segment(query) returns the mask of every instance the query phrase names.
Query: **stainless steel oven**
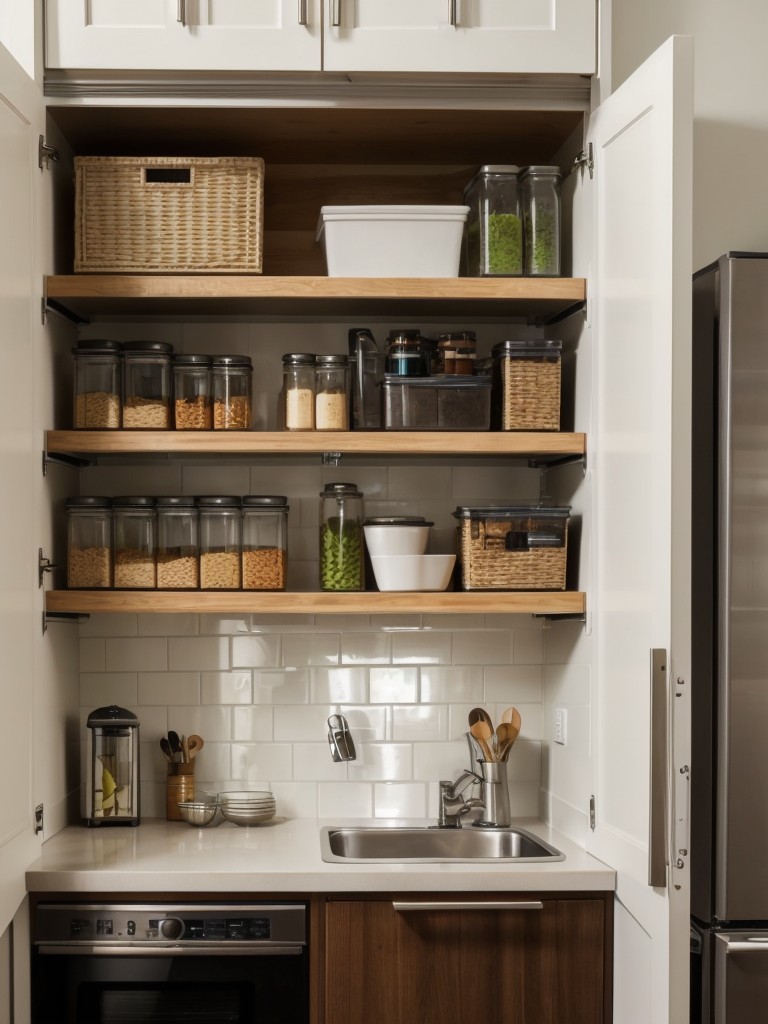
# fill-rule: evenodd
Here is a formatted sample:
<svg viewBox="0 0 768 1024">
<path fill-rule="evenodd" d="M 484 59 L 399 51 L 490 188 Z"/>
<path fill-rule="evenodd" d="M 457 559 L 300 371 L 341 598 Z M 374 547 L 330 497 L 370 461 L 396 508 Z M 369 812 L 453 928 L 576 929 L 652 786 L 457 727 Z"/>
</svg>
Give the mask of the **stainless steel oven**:
<svg viewBox="0 0 768 1024">
<path fill-rule="evenodd" d="M 301 1024 L 309 1019 L 307 905 L 301 902 L 79 903 L 41 901 L 34 907 L 32 925 L 32 1024 L 231 1024 Z"/>
</svg>

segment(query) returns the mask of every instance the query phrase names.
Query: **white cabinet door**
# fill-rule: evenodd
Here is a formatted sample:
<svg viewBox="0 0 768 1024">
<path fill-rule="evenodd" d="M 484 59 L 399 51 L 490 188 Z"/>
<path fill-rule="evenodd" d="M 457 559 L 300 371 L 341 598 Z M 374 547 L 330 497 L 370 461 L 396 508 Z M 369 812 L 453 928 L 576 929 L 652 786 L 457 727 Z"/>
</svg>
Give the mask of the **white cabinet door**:
<svg viewBox="0 0 768 1024">
<path fill-rule="evenodd" d="M 146 70 L 250 70 L 273 71 L 321 70 L 321 0 L 135 0 L 46 0 L 46 67 L 55 68 Z"/>
<path fill-rule="evenodd" d="M 662 833 L 660 885 L 649 885 L 651 789 L 649 782 L 651 649 L 662 650 L 667 680 L 690 679 L 690 443 L 692 94 L 692 40 L 677 36 L 669 40 L 590 117 L 589 138 L 594 147 L 594 286 L 591 290 L 594 332 L 594 413 L 589 460 L 593 477 L 593 584 L 590 598 L 595 644 L 594 745 L 596 824 L 588 849 L 617 870 L 616 946 L 614 1019 L 622 1024 L 659 1024 L 686 1019 L 688 926 L 686 873 L 669 861 L 669 842 Z M 670 753 L 661 789 L 670 791 L 690 727 L 678 713 L 675 724 L 680 742 L 675 747 L 661 729 L 659 754 Z M 675 702 L 669 683 L 662 697 L 662 708 Z"/>
<path fill-rule="evenodd" d="M 0 249 L 0 317 L 4 371 L 0 376 L 0 467 L 4 492 L 0 510 L 0 718 L 0 935 L 4 931 L 25 895 L 24 871 L 37 854 L 40 845 L 33 832 L 33 708 L 35 688 L 35 637 L 40 635 L 42 601 L 38 596 L 35 566 L 37 559 L 35 506 L 40 468 L 41 436 L 35 431 L 34 352 L 34 325 L 40 323 L 40 276 L 36 273 L 34 243 L 36 230 L 35 211 L 40 207 L 40 172 L 37 167 L 37 142 L 43 126 L 43 102 L 38 90 L 4 47 L 0 46 L 0 236 L 5 240 Z"/>
<path fill-rule="evenodd" d="M 325 0 L 324 67 L 326 71 L 528 73 L 570 73 L 591 74 L 595 72 L 596 0 L 452 0 Z"/>
</svg>

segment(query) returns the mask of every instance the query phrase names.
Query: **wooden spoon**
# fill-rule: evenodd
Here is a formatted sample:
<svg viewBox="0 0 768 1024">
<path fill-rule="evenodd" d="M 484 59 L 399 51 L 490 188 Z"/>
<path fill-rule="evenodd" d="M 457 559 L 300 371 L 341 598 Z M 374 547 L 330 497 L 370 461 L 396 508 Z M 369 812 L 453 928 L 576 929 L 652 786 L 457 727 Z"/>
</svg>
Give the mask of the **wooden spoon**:
<svg viewBox="0 0 768 1024">
<path fill-rule="evenodd" d="M 476 739 L 482 750 L 487 762 L 496 762 L 496 757 L 489 743 L 493 735 L 493 731 L 489 725 L 484 721 L 476 721 L 470 725 L 470 733 Z"/>
<path fill-rule="evenodd" d="M 518 737 L 520 730 L 520 717 L 518 712 L 516 715 L 516 722 L 512 723 L 501 722 L 497 728 L 498 758 L 501 761 L 506 761 L 508 757 L 510 749 Z"/>
<path fill-rule="evenodd" d="M 511 707 L 506 708 L 502 714 L 501 719 L 502 723 L 512 723 L 515 716 L 519 717 L 519 713 L 514 706 L 509 706 Z"/>
<path fill-rule="evenodd" d="M 493 732 L 493 722 L 488 713 L 485 709 L 478 707 L 474 707 L 469 714 L 468 719 L 470 726 L 475 722 L 481 721 L 486 723 L 491 729 Z"/>
<path fill-rule="evenodd" d="M 176 756 L 182 754 L 182 747 L 179 735 L 174 730 L 169 730 L 168 735 L 168 740 L 174 761 L 180 760 Z"/>
<path fill-rule="evenodd" d="M 173 756 L 169 742 L 167 737 L 160 737 L 160 746 L 163 753 L 167 760 L 171 763 L 173 763 Z"/>
<path fill-rule="evenodd" d="M 192 760 L 202 748 L 204 744 L 204 740 L 198 734 L 191 734 L 187 740 L 189 759 Z"/>
</svg>

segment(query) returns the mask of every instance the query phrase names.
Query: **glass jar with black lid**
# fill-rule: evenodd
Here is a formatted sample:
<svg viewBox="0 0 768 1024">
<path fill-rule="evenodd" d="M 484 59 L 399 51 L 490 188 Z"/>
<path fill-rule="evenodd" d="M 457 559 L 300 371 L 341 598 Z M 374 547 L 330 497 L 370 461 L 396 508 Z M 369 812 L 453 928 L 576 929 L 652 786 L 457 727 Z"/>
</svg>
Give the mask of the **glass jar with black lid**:
<svg viewBox="0 0 768 1024">
<path fill-rule="evenodd" d="M 120 357 L 123 345 L 119 342 L 107 340 L 84 340 L 71 350 L 74 356 L 74 380 L 73 425 L 75 429 L 119 429 L 121 422 L 121 374 Z"/>
<path fill-rule="evenodd" d="M 250 430 L 252 423 L 252 362 L 250 357 L 242 355 L 213 356 L 212 367 L 213 416 L 213 429 L 218 430 Z"/>
<path fill-rule="evenodd" d="M 77 496 L 68 498 L 65 503 L 68 515 L 68 539 L 67 586 L 71 589 L 106 589 L 112 587 L 112 503 L 109 497 Z"/>
<path fill-rule="evenodd" d="M 173 366 L 174 390 L 174 425 L 177 430 L 211 430 L 213 425 L 211 372 L 212 358 L 208 355 L 188 354 L 179 354 L 174 357 Z"/>
<path fill-rule="evenodd" d="M 157 527 L 156 556 L 157 589 L 197 589 L 199 580 L 199 549 L 198 512 L 195 498 L 190 496 L 162 496 L 156 498 Z"/>
<path fill-rule="evenodd" d="M 287 568 L 287 524 L 289 508 L 286 496 L 249 495 L 242 498 L 242 589 L 247 590 L 281 590 L 285 588 Z"/>
<path fill-rule="evenodd" d="M 154 589 L 156 585 L 155 546 L 155 527 L 156 521 L 155 498 L 147 496 L 123 496 L 112 499 L 114 539 L 113 581 L 116 589 Z"/>
<path fill-rule="evenodd" d="M 200 561 L 200 588 L 206 590 L 212 589 L 235 590 L 241 587 L 241 498 L 232 496 L 202 496 L 197 499 L 199 515 Z"/>
<path fill-rule="evenodd" d="M 348 430 L 349 423 L 348 356 L 343 354 L 330 354 L 316 356 L 315 379 L 315 430 Z"/>
<path fill-rule="evenodd" d="M 315 426 L 315 371 L 316 357 L 313 353 L 285 353 L 282 358 L 283 376 L 283 383 L 281 399 L 281 426 L 287 430 L 312 430 Z"/>
<path fill-rule="evenodd" d="M 123 344 L 123 397 L 122 424 L 124 429 L 167 429 L 171 427 L 171 361 L 174 348 L 170 343 L 147 341 L 130 341 Z"/>
</svg>

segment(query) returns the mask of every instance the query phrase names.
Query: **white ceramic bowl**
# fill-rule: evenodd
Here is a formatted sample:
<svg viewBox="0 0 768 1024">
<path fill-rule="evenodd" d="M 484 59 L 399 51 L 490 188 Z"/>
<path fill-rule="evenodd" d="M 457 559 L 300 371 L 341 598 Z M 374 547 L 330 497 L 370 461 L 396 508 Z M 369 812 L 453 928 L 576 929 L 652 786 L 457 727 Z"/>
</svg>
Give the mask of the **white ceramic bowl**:
<svg viewBox="0 0 768 1024">
<path fill-rule="evenodd" d="M 380 591 L 443 591 L 448 587 L 456 558 L 456 554 L 422 554 L 420 555 L 371 555 L 371 561 L 377 585 Z"/>
<path fill-rule="evenodd" d="M 422 555 L 426 553 L 429 537 L 430 525 L 364 525 L 364 531 L 366 547 L 370 556 L 389 555 Z"/>
</svg>

